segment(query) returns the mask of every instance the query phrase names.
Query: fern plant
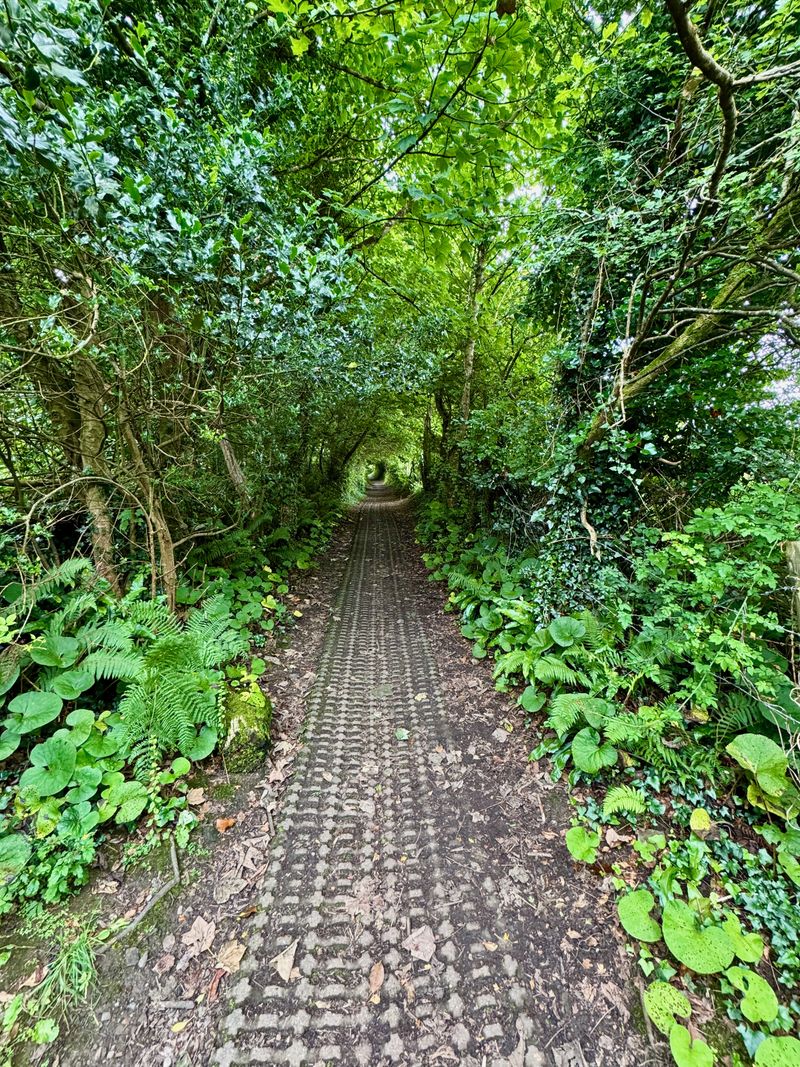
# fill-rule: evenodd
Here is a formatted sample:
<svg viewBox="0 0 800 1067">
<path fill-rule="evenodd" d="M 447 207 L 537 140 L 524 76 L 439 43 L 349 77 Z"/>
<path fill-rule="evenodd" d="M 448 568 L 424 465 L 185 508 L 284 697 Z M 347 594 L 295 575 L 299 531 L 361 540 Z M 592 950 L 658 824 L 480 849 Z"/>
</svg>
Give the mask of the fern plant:
<svg viewBox="0 0 800 1067">
<path fill-rule="evenodd" d="M 221 729 L 222 665 L 247 648 L 239 631 L 235 629 L 223 597 L 211 597 L 202 608 L 193 610 L 182 627 L 171 615 L 169 619 L 158 611 L 137 610 L 134 614 L 141 624 L 160 628 L 162 633 L 138 655 L 138 673 L 121 698 L 117 730 L 121 740 L 121 752 L 133 762 L 138 777 L 147 777 L 154 763 L 176 751 L 192 760 L 201 759 L 215 747 Z"/>
</svg>

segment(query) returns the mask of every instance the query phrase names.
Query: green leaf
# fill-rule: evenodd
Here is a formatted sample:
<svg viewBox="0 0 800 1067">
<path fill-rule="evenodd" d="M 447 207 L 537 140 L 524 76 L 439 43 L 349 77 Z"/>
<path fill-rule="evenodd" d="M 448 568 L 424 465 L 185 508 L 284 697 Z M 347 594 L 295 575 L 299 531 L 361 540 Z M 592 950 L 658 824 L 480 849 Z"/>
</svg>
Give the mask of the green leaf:
<svg viewBox="0 0 800 1067">
<path fill-rule="evenodd" d="M 91 799 L 95 794 L 100 784 L 102 777 L 102 772 L 99 767 L 89 765 L 76 768 L 73 779 L 74 785 L 65 796 L 69 804 L 76 804 Z"/>
<path fill-rule="evenodd" d="M 596 774 L 605 767 L 613 766 L 617 762 L 618 750 L 608 742 L 601 742 L 599 733 L 591 727 L 585 727 L 577 733 L 573 739 L 571 749 L 573 761 L 578 769 L 592 775 Z"/>
<path fill-rule="evenodd" d="M 171 772 L 177 777 L 183 776 L 189 773 L 191 769 L 191 764 L 188 758 L 182 757 L 178 757 L 171 763 Z"/>
<path fill-rule="evenodd" d="M 750 963 L 758 963 L 763 955 L 765 946 L 763 939 L 757 932 L 744 933 L 738 916 L 733 912 L 727 912 L 723 924 L 723 928 L 733 947 L 736 957 L 743 962 Z"/>
<path fill-rule="evenodd" d="M 66 700 L 74 700 L 93 685 L 95 680 L 92 672 L 80 669 L 64 671 L 54 679 L 51 687 L 53 691 Z"/>
<path fill-rule="evenodd" d="M 395 731 L 395 738 L 399 741 L 407 741 L 409 738 L 409 731 L 404 728 L 397 728 Z"/>
<path fill-rule="evenodd" d="M 547 628 L 550 635 L 556 643 L 563 647 L 570 647 L 586 635 L 586 626 L 578 620 L 568 616 L 562 616 L 552 621 Z"/>
<path fill-rule="evenodd" d="M 52 721 L 60 714 L 63 704 L 61 697 L 54 693 L 34 691 L 28 691 L 17 696 L 9 704 L 9 711 L 19 718 L 15 724 L 13 731 L 22 734 L 33 732 Z"/>
<path fill-rule="evenodd" d="M 30 755 L 31 767 L 22 774 L 19 784 L 21 789 L 31 789 L 40 797 L 48 797 L 62 790 L 71 780 L 76 761 L 76 749 L 72 742 L 63 738 L 52 738 L 32 748 Z"/>
<path fill-rule="evenodd" d="M 143 811 L 149 800 L 149 795 L 144 785 L 137 781 L 124 781 L 112 787 L 107 798 L 108 803 L 116 807 L 115 821 L 120 824 L 134 821 Z"/>
<path fill-rule="evenodd" d="M 14 753 L 19 746 L 21 738 L 20 734 L 16 733 L 11 730 L 6 729 L 0 736 L 0 761 L 4 760 Z"/>
<path fill-rule="evenodd" d="M 756 1052 L 754 1062 L 759 1067 L 800 1067 L 800 1041 L 793 1037 L 779 1037 L 769 1036 L 759 1046 Z"/>
<path fill-rule="evenodd" d="M 208 757 L 214 750 L 218 741 L 218 736 L 216 730 L 208 726 L 204 726 L 190 745 L 185 750 L 181 749 L 184 756 L 189 760 L 194 763 L 198 762 Z"/>
<path fill-rule="evenodd" d="M 565 839 L 568 850 L 573 858 L 578 862 L 595 863 L 597 852 L 600 842 L 600 836 L 598 832 L 590 831 L 581 826 L 576 826 L 567 831 Z"/>
<path fill-rule="evenodd" d="M 662 917 L 663 937 L 671 953 L 680 962 L 700 974 L 710 974 L 722 971 L 729 967 L 734 957 L 733 944 L 724 930 L 718 926 L 700 927 L 696 912 L 683 901 L 674 898 L 665 904 Z"/>
<path fill-rule="evenodd" d="M 778 1014 L 779 1004 L 776 996 L 770 985 L 760 976 L 750 969 L 739 967 L 732 967 L 725 972 L 726 977 L 734 987 L 745 994 L 741 1001 L 740 1007 L 743 1014 L 751 1023 L 772 1022 Z"/>
<path fill-rule="evenodd" d="M 675 1022 L 675 1017 L 688 1018 L 691 1013 L 690 1002 L 683 992 L 666 982 L 657 980 L 647 987 L 644 994 L 644 1002 L 647 1013 L 654 1026 L 665 1035 L 669 1034 Z"/>
<path fill-rule="evenodd" d="M 80 645 L 77 639 L 70 637 L 55 636 L 50 634 L 33 642 L 27 649 L 31 658 L 35 663 L 46 666 L 67 667 L 71 666 L 79 656 Z"/>
<path fill-rule="evenodd" d="M 66 716 L 66 722 L 70 727 L 70 740 L 78 747 L 84 744 L 91 735 L 95 720 L 94 713 L 88 709 L 75 709 Z"/>
<path fill-rule="evenodd" d="M 113 733 L 103 732 L 97 729 L 93 729 L 91 735 L 82 746 L 82 751 L 95 759 L 102 759 L 112 755 L 118 750 L 120 741 Z"/>
<path fill-rule="evenodd" d="M 659 923 L 650 914 L 655 904 L 654 898 L 651 892 L 643 887 L 621 897 L 617 904 L 617 908 L 621 924 L 625 930 L 630 936 L 647 943 L 655 942 L 661 940 L 661 929 Z"/>
<path fill-rule="evenodd" d="M 538 691 L 534 686 L 528 685 L 519 698 L 519 703 L 527 713 L 534 714 L 540 710 L 544 705 L 546 701 L 546 696 Z"/>
<path fill-rule="evenodd" d="M 27 837 L 22 834 L 11 834 L 0 837 L 0 887 L 12 880 L 24 869 L 32 854 L 32 847 Z"/>
<path fill-rule="evenodd" d="M 690 827 L 691 831 L 699 836 L 706 834 L 711 829 L 711 819 L 709 814 L 704 808 L 697 808 L 692 811 L 690 818 Z"/>
<path fill-rule="evenodd" d="M 36 1044 L 42 1045 L 50 1043 L 56 1040 L 59 1034 L 59 1026 L 53 1018 L 38 1019 L 31 1030 L 31 1040 Z"/>
<path fill-rule="evenodd" d="M 715 1058 L 711 1049 L 702 1039 L 692 1039 L 690 1032 L 686 1027 L 676 1023 L 672 1028 L 669 1035 L 671 1052 L 678 1067 L 713 1067 Z"/>
<path fill-rule="evenodd" d="M 787 784 L 786 775 L 788 764 L 787 758 L 780 746 L 770 739 L 760 734 L 745 733 L 738 736 L 726 746 L 726 750 L 742 767 L 753 775 L 761 788 L 767 795 L 780 796 Z"/>
</svg>

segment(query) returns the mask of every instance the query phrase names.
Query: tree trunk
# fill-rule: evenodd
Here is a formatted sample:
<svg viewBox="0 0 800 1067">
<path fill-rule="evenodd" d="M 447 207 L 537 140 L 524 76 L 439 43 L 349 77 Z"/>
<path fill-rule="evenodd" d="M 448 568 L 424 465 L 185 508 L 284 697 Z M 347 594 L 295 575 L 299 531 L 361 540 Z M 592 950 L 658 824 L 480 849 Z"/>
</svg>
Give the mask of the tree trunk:
<svg viewBox="0 0 800 1067">
<path fill-rule="evenodd" d="M 461 417 L 464 424 L 468 421 L 471 408 L 472 390 L 474 371 L 476 341 L 479 313 L 479 298 L 484 282 L 484 271 L 486 256 L 486 246 L 482 244 L 477 247 L 474 267 L 470 286 L 468 312 L 468 325 L 463 352 L 463 384 L 460 407 Z"/>
</svg>

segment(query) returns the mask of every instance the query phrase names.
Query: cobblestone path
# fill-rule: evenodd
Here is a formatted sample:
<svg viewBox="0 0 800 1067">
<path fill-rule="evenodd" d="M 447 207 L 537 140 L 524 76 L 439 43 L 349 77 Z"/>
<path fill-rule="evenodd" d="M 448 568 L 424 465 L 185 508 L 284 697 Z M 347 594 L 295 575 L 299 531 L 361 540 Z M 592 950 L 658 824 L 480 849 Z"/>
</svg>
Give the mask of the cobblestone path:
<svg viewBox="0 0 800 1067">
<path fill-rule="evenodd" d="M 399 540 L 393 502 L 376 487 L 359 512 L 352 548 L 308 706 L 305 742 L 285 803 L 258 914 L 253 917 L 246 960 L 232 993 L 232 1008 L 224 1020 L 213 1062 L 223 1066 L 246 1064 L 474 1064 L 478 1067 L 581 1067 L 586 1063 L 579 1046 L 554 1046 L 537 1020 L 527 938 L 502 933 L 514 929 L 515 916 L 505 916 L 487 854 L 471 847 L 463 794 L 447 787 L 448 763 L 455 746 L 424 627 L 396 566 Z M 274 959 L 291 964 L 288 982 L 279 975 Z"/>
</svg>

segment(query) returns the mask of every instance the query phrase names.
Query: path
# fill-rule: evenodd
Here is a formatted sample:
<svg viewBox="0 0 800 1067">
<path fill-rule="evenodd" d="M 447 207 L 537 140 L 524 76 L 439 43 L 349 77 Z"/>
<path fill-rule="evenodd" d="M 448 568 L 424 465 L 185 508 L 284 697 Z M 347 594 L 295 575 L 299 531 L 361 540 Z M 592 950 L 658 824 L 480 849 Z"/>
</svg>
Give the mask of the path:
<svg viewBox="0 0 800 1067">
<path fill-rule="evenodd" d="M 591 1064 L 643 1064 L 647 1056 L 627 1015 L 626 994 L 614 981 L 620 958 L 609 931 L 595 930 L 596 912 L 571 874 L 560 837 L 547 823 L 542 799 L 527 798 L 530 838 L 522 864 L 512 865 L 496 842 L 506 828 L 501 811 L 509 796 L 504 770 L 493 781 L 491 761 L 469 745 L 468 725 L 449 710 L 414 587 L 399 562 L 398 504 L 383 487 L 374 487 L 359 512 L 349 561 L 327 634 L 307 713 L 306 740 L 286 800 L 242 971 L 230 992 L 233 1007 L 224 1018 L 213 1062 L 221 1066 L 260 1064 L 474 1064 L 478 1067 L 580 1067 Z M 429 927 L 435 943 L 430 963 L 411 955 L 409 935 L 419 934 L 423 957 Z M 289 982 L 283 981 L 270 961 L 283 952 L 294 960 Z M 557 847 L 559 869 L 540 875 L 541 859 Z"/>
</svg>

